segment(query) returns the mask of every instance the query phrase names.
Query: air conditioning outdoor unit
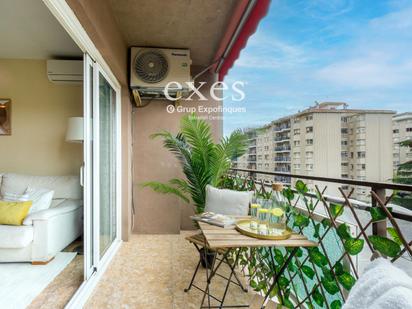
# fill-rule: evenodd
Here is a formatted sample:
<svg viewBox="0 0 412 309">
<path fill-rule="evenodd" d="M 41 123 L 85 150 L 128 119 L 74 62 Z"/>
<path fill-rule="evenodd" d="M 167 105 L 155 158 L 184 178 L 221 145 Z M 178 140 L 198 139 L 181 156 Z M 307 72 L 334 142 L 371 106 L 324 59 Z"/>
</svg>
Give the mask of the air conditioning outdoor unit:
<svg viewBox="0 0 412 309">
<path fill-rule="evenodd" d="M 83 81 L 83 60 L 47 60 L 47 75 L 50 82 L 60 84 L 81 84 Z"/>
<path fill-rule="evenodd" d="M 130 61 L 130 88 L 132 89 L 137 105 L 140 99 L 151 98 L 165 98 L 164 90 L 167 86 L 169 96 L 184 95 L 189 93 L 189 86 L 185 83 L 190 82 L 190 64 L 191 66 L 190 51 L 187 49 L 170 49 L 160 48 L 132 47 Z"/>
</svg>

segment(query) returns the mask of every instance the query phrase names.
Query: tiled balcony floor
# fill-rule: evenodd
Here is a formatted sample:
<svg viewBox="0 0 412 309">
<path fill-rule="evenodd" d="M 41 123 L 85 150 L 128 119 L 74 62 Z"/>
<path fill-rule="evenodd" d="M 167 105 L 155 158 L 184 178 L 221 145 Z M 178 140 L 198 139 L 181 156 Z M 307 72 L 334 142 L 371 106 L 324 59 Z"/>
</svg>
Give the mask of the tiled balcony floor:
<svg viewBox="0 0 412 309">
<path fill-rule="evenodd" d="M 123 244 L 85 307 L 96 309 L 108 308 L 165 309 L 174 308 L 179 309 L 200 308 L 202 293 L 193 288 L 186 294 L 183 290 L 188 285 L 198 260 L 198 254 L 195 248 L 184 239 L 195 232 L 183 232 L 179 235 L 132 235 L 131 240 Z M 237 286 L 231 284 L 225 304 L 240 304 L 249 303 L 255 297 L 251 294 L 242 292 Z M 223 280 L 215 276 L 212 287 L 212 292 L 220 298 L 223 293 Z M 198 274 L 196 282 L 199 286 L 205 287 L 205 272 L 203 268 Z M 227 269 L 227 265 L 221 268 Z"/>
</svg>

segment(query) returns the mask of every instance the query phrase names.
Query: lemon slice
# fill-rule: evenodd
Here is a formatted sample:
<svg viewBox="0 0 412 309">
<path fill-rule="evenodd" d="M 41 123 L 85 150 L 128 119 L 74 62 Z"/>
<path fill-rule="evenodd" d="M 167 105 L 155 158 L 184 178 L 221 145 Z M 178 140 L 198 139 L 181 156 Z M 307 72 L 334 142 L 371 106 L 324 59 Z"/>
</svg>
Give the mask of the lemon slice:
<svg viewBox="0 0 412 309">
<path fill-rule="evenodd" d="M 272 213 L 274 216 L 281 217 L 284 213 L 284 211 L 280 208 L 274 208 L 272 211 Z"/>
<path fill-rule="evenodd" d="M 268 213 L 269 211 L 269 209 L 258 209 L 258 212 L 261 213 Z"/>
<path fill-rule="evenodd" d="M 251 204 L 251 208 L 259 208 L 262 206 L 259 204 Z"/>
</svg>

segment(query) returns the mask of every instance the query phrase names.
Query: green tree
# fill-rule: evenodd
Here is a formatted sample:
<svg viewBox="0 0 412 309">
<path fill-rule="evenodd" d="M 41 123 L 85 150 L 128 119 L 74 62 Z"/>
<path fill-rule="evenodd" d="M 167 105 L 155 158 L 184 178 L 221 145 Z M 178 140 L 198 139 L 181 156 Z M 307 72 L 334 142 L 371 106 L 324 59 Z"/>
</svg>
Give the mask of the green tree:
<svg viewBox="0 0 412 309">
<path fill-rule="evenodd" d="M 247 137 L 240 131 L 235 131 L 228 137 L 223 137 L 217 145 L 213 140 L 210 125 L 205 121 L 199 118 L 194 114 L 186 115 L 181 118 L 180 131 L 176 136 L 167 131 L 162 131 L 151 135 L 151 138 L 162 138 L 164 147 L 174 154 L 179 161 L 186 179 L 172 179 L 165 183 L 155 181 L 151 181 L 143 183 L 143 187 L 149 187 L 157 192 L 167 194 L 174 194 L 189 204 L 191 198 L 196 208 L 197 213 L 203 212 L 205 205 L 205 189 L 208 184 L 216 187 L 220 186 L 223 180 L 223 176 L 227 173 L 231 166 L 231 160 L 245 154 L 247 147 Z"/>
<path fill-rule="evenodd" d="M 412 185 L 412 161 L 408 161 L 403 163 L 398 166 L 393 182 L 401 184 L 405 184 Z M 405 192 L 401 191 L 397 192 L 393 199 L 393 202 L 398 205 L 405 207 L 412 210 L 412 192 Z M 412 148 L 412 139 L 401 142 L 400 145 L 402 147 L 407 147 Z"/>
</svg>

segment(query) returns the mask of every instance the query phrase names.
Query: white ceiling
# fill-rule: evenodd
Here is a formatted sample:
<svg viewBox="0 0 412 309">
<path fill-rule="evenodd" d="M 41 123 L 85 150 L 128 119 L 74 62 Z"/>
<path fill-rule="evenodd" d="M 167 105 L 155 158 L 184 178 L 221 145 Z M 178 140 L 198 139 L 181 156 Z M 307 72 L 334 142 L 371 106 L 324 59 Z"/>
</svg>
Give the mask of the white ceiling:
<svg viewBox="0 0 412 309">
<path fill-rule="evenodd" d="M 0 0 L 0 58 L 40 59 L 59 58 L 73 58 L 82 56 L 82 52 L 51 13 L 41 0 Z"/>
</svg>

